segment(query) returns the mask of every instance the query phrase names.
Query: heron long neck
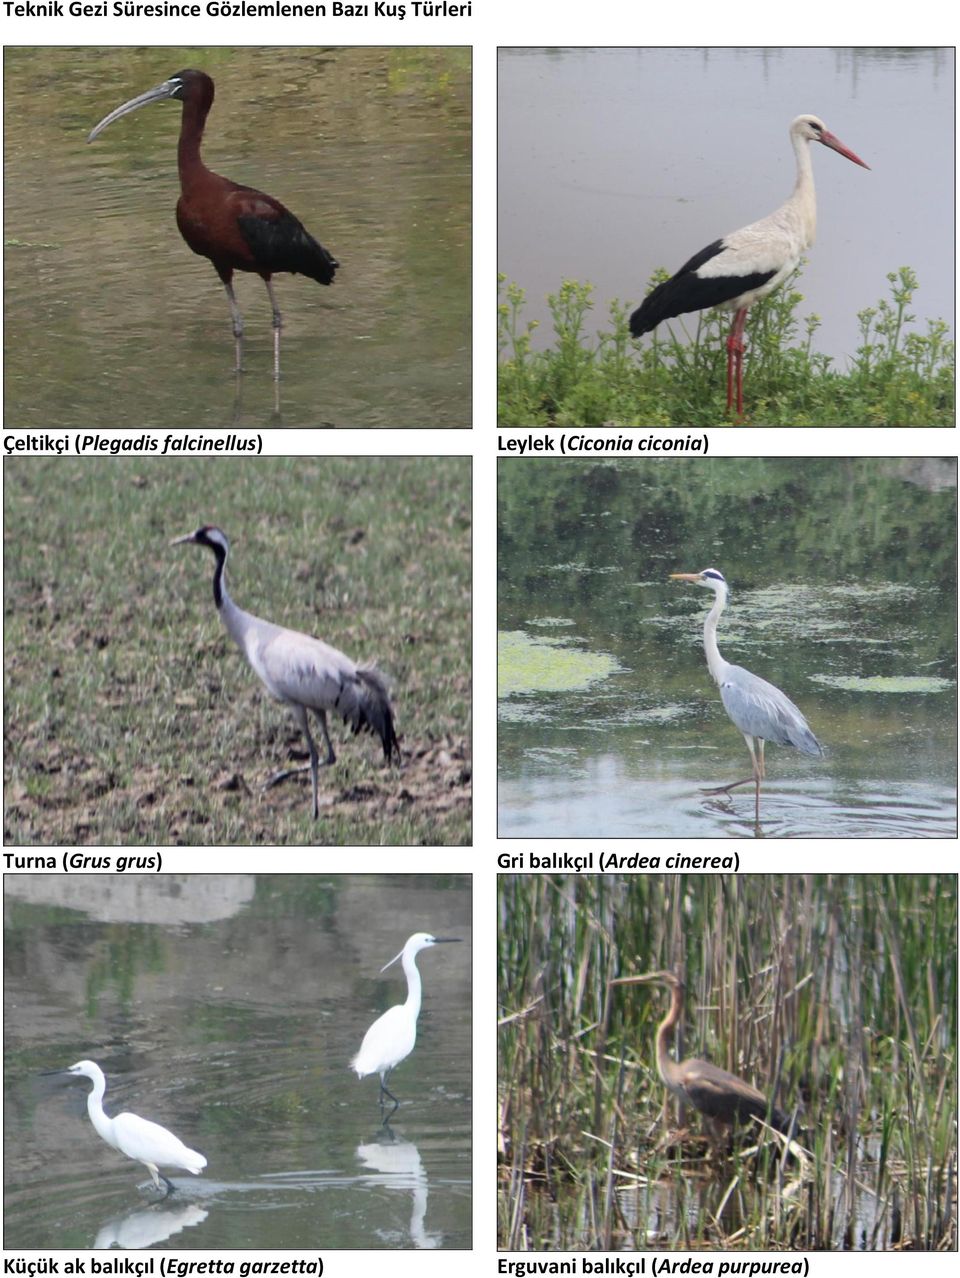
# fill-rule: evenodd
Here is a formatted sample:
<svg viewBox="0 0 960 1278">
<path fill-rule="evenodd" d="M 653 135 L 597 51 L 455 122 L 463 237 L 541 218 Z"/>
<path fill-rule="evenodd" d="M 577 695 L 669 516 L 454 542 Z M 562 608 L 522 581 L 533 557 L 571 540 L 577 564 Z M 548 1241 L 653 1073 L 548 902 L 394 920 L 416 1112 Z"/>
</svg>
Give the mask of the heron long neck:
<svg viewBox="0 0 960 1278">
<path fill-rule="evenodd" d="M 803 227 L 806 248 L 814 243 L 816 229 L 816 205 L 811 150 L 808 140 L 797 134 L 792 137 L 796 160 L 796 180 L 791 200 L 797 211 Z"/>
<path fill-rule="evenodd" d="M 674 986 L 671 990 L 671 1005 L 667 1015 L 658 1027 L 656 1038 L 656 1060 L 658 1072 L 665 1085 L 672 1091 L 677 1091 L 680 1085 L 678 1073 L 679 1065 L 669 1054 L 669 1045 L 676 1025 L 682 1013 L 683 991 L 679 988 Z"/>
<path fill-rule="evenodd" d="M 408 992 L 405 1007 L 411 1010 L 415 1022 L 419 1014 L 422 996 L 422 987 L 421 980 L 414 955 L 409 955 L 405 953 L 402 960 L 402 964 L 408 986 Z"/>
<path fill-rule="evenodd" d="M 726 603 L 726 589 L 722 588 L 716 592 L 715 601 L 705 620 L 704 627 L 704 646 L 709 671 L 715 682 L 719 685 L 729 664 L 720 656 L 716 635 L 718 622 Z"/>
</svg>

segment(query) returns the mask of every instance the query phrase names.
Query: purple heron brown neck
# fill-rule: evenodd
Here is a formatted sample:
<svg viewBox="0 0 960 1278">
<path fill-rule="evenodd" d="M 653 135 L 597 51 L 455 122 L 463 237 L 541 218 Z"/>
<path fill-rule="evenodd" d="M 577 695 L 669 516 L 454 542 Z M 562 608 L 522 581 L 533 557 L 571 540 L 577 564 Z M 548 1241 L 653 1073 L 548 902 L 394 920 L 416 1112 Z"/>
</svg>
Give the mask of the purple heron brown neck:
<svg viewBox="0 0 960 1278">
<path fill-rule="evenodd" d="M 657 1071 L 668 1090 L 713 1120 L 732 1125 L 738 1121 L 746 1121 L 752 1116 L 768 1122 L 785 1134 L 790 1126 L 789 1116 L 775 1106 L 758 1090 L 737 1076 L 706 1061 L 694 1058 L 676 1062 L 669 1053 L 669 1042 L 683 1014 L 684 1000 L 684 984 L 674 972 L 658 971 L 641 975 L 616 978 L 610 981 L 609 985 L 658 984 L 670 990 L 671 1000 L 669 1011 L 658 1027 L 655 1040 Z"/>
</svg>

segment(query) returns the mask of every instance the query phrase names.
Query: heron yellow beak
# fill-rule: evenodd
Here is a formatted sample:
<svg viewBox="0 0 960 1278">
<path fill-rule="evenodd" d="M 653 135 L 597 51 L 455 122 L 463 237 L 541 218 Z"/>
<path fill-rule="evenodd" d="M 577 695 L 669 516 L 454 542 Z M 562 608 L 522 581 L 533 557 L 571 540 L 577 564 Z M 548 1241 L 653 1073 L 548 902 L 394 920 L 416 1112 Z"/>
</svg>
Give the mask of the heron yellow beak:
<svg viewBox="0 0 960 1278">
<path fill-rule="evenodd" d="M 702 575 L 699 573 L 674 573 L 669 575 L 670 579 L 690 581 L 699 581 Z"/>
</svg>

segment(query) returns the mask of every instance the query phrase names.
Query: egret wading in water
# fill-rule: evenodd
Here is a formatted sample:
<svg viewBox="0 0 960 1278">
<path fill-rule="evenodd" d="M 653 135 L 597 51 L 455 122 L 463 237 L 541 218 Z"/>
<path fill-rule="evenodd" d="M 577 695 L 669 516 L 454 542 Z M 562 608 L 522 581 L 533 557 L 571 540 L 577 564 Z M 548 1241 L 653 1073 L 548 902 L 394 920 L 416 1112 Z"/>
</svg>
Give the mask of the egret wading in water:
<svg viewBox="0 0 960 1278">
<path fill-rule="evenodd" d="M 381 973 L 401 959 L 408 990 L 406 1002 L 392 1007 L 375 1021 L 366 1032 L 360 1048 L 350 1064 L 360 1079 L 375 1073 L 379 1075 L 380 1083 L 379 1104 L 383 1110 L 385 1095 L 394 1103 L 388 1119 L 398 1107 L 400 1103 L 385 1085 L 388 1074 L 413 1051 L 416 1041 L 416 1027 L 421 1005 L 422 985 L 415 957 L 423 950 L 438 944 L 459 942 L 460 938 L 438 937 L 421 932 L 409 937 L 402 950 L 381 969 Z"/>
<path fill-rule="evenodd" d="M 669 1055 L 668 1044 L 683 1014 L 684 984 L 674 972 L 657 971 L 647 974 L 617 978 L 610 981 L 609 985 L 656 984 L 664 986 L 671 992 L 670 1009 L 656 1031 L 656 1066 L 661 1079 L 670 1092 L 702 1113 L 711 1121 L 730 1125 L 755 1117 L 767 1122 L 786 1135 L 791 1125 L 789 1116 L 770 1102 L 760 1091 L 737 1076 L 704 1060 L 693 1058 L 677 1062 Z"/>
<path fill-rule="evenodd" d="M 726 662 L 720 654 L 716 637 L 717 624 L 728 599 L 728 583 L 718 570 L 710 568 L 698 573 L 673 573 L 671 579 L 691 582 L 714 591 L 715 601 L 704 622 L 704 646 L 709 672 L 719 687 L 722 701 L 728 716 L 743 734 L 753 763 L 753 776 L 710 790 L 705 793 L 725 793 L 741 785 L 753 782 L 755 786 L 755 820 L 759 822 L 760 783 L 765 776 L 764 747 L 766 740 L 795 748 L 809 756 L 822 757 L 824 752 L 800 710 L 780 689 L 743 668 Z"/>
<path fill-rule="evenodd" d="M 183 1144 L 173 1133 L 156 1123 L 126 1112 L 111 1118 L 105 1113 L 102 1105 L 106 1084 L 104 1073 L 94 1061 L 82 1060 L 64 1070 L 46 1071 L 47 1075 L 70 1075 L 88 1078 L 94 1085 L 87 1097 L 88 1114 L 96 1131 L 105 1142 L 129 1158 L 144 1164 L 150 1174 L 154 1187 L 160 1189 L 161 1179 L 167 1188 L 165 1196 L 174 1191 L 174 1184 L 158 1170 L 161 1166 L 182 1169 L 198 1176 L 207 1163 L 206 1157 Z"/>
</svg>

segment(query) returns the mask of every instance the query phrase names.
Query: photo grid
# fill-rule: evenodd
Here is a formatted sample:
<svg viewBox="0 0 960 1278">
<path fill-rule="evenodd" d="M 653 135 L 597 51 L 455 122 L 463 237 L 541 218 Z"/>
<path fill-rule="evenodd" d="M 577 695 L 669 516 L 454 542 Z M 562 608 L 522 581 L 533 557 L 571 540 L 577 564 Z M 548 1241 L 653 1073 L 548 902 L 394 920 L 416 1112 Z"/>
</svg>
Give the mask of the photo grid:
<svg viewBox="0 0 960 1278">
<path fill-rule="evenodd" d="M 955 47 L 730 45 L 749 8 L 695 47 L 660 13 L 663 42 L 638 47 L 635 17 L 618 5 L 578 11 L 474 4 L 22 7 L 4 44 L 4 1260 L 18 1273 L 283 1273 L 414 1272 L 627 1274 L 764 1261 L 834 1276 L 860 1252 L 890 1272 L 957 1252 L 957 576 Z"/>
</svg>

